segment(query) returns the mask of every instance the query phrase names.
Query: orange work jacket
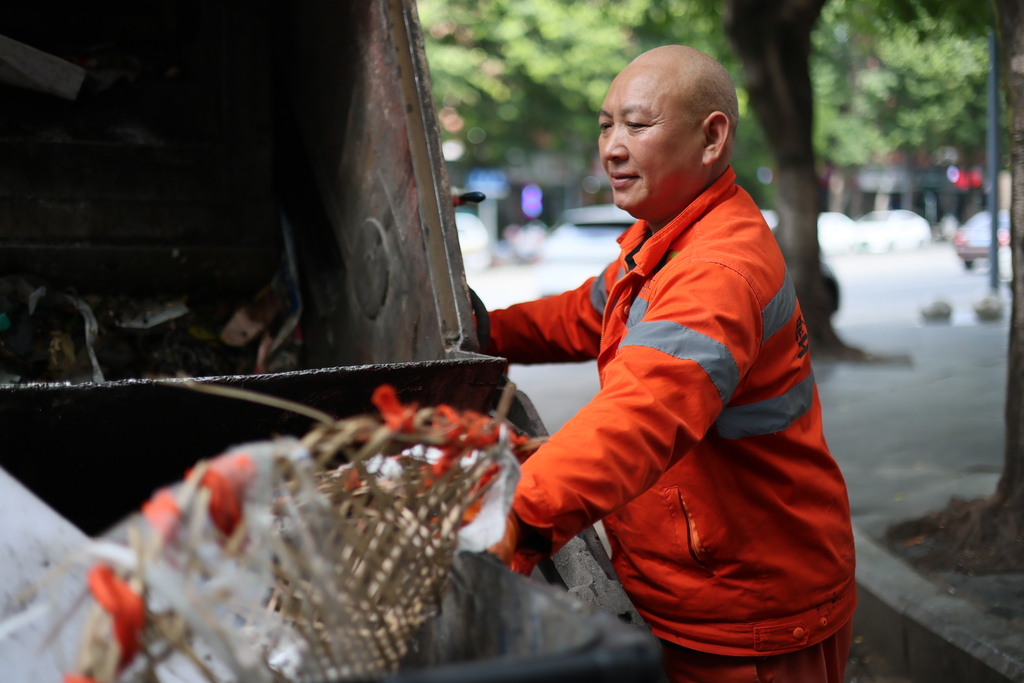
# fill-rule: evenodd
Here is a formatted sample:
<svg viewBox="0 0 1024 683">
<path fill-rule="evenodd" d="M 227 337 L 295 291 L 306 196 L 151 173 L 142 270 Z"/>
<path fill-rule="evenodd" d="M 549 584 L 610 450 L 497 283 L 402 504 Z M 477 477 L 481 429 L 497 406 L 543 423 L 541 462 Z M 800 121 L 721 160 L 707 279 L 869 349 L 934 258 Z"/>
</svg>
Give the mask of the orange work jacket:
<svg viewBox="0 0 1024 683">
<path fill-rule="evenodd" d="M 638 221 L 618 239 L 623 250 L 618 261 L 574 291 L 492 312 L 490 352 L 517 363 L 560 362 L 598 358 L 601 391 L 525 463 L 513 507 L 523 521 L 551 540 L 554 551 L 593 522 L 603 519 L 613 552 L 613 564 L 626 591 L 657 637 L 694 649 L 717 654 L 750 656 L 793 651 L 824 640 L 851 618 L 855 607 L 854 550 L 846 485 L 825 441 L 802 314 L 780 250 L 751 197 L 735 184 L 731 168 L 660 232 L 650 236 L 646 221 Z"/>
</svg>

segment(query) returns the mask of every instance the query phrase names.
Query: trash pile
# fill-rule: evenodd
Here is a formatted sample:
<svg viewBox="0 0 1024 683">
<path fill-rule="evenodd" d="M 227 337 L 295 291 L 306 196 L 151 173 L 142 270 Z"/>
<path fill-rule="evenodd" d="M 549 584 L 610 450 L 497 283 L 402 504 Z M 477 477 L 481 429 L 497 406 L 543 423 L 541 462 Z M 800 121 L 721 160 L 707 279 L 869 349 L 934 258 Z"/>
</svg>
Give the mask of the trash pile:
<svg viewBox="0 0 1024 683">
<path fill-rule="evenodd" d="M 179 485 L 161 489 L 110 538 L 95 539 L 74 561 L 92 564 L 76 605 L 90 604 L 77 656 L 65 683 L 178 680 L 186 666 L 206 680 L 283 681 L 366 680 L 396 669 L 414 631 L 438 607 L 456 550 L 481 551 L 500 540 L 518 476 L 518 461 L 538 445 L 513 432 L 503 418 L 514 392 L 507 389 L 493 418 L 444 406 L 425 408 L 400 403 L 392 387 L 378 387 L 372 398 L 382 417 L 365 415 L 339 420 L 296 403 L 288 406 L 320 421 L 303 439 L 285 438 L 242 445 L 192 468 Z M 250 392 L 204 384 L 194 389 L 257 400 Z M 67 606 L 53 605 L 54 625 L 68 622 Z"/>
<path fill-rule="evenodd" d="M 215 376 L 290 371 L 300 367 L 302 336 L 298 325 L 302 304 L 295 281 L 280 274 L 251 300 L 242 302 L 227 298 L 195 300 L 186 295 L 154 299 L 137 299 L 123 295 L 80 294 L 58 290 L 42 279 L 27 275 L 0 276 L 0 384 L 22 384 L 38 382 L 95 383 L 122 379 Z"/>
</svg>

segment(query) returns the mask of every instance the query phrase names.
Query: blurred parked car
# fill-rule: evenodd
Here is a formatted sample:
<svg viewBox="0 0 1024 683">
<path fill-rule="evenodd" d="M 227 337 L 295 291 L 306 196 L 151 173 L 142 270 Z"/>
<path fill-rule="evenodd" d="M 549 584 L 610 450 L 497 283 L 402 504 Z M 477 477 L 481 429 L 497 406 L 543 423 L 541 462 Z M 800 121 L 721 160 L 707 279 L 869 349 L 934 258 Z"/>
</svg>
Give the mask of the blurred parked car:
<svg viewBox="0 0 1024 683">
<path fill-rule="evenodd" d="M 620 250 L 616 240 L 621 233 L 637 221 L 630 214 L 611 203 L 567 210 L 563 212 L 541 248 L 536 274 L 542 296 L 554 295 L 577 287 L 589 278 L 602 272 L 605 267 L 617 258 Z"/>
<path fill-rule="evenodd" d="M 844 214 L 836 212 L 821 212 L 818 217 L 817 224 L 819 245 L 822 253 L 829 256 L 850 253 L 856 249 L 858 233 L 856 222 Z"/>
<path fill-rule="evenodd" d="M 957 254 L 963 262 L 966 269 L 972 269 L 976 259 L 988 259 L 991 240 L 991 214 L 987 211 L 983 211 L 976 214 L 954 231 L 953 242 Z M 997 215 L 998 221 L 998 242 L 1001 250 L 1009 248 L 1010 236 L 1009 215 L 1007 210 L 1000 210 Z"/>
<path fill-rule="evenodd" d="M 838 282 L 834 272 L 829 264 L 824 259 L 820 259 L 820 267 L 822 276 L 828 296 L 828 309 L 830 314 L 834 314 L 838 310 L 840 303 L 840 292 Z M 779 222 L 777 212 L 773 210 L 768 209 L 761 211 L 767 225 L 774 234 Z M 819 247 L 821 238 L 821 222 L 819 216 Z M 822 247 L 822 255 L 825 255 L 826 251 Z"/>
<path fill-rule="evenodd" d="M 851 252 L 855 249 L 857 235 L 855 222 L 843 213 L 823 212 L 819 214 L 817 225 L 819 244 L 821 250 L 824 255 L 832 255 Z M 773 210 L 762 210 L 761 212 L 770 229 L 774 232 L 778 224 L 778 214 Z"/>
<path fill-rule="evenodd" d="M 857 249 L 874 253 L 881 253 L 894 250 L 923 248 L 931 242 L 932 236 L 930 225 L 925 218 L 911 211 L 899 209 L 898 210 L 874 211 L 865 215 L 857 221 L 858 232 Z"/>
<path fill-rule="evenodd" d="M 489 233 L 481 220 L 474 214 L 457 210 L 455 215 L 457 230 L 465 271 L 469 273 L 480 272 L 487 269 L 492 263 L 491 242 Z"/>
<path fill-rule="evenodd" d="M 521 226 L 516 225 L 507 227 L 505 237 L 511 248 L 512 254 L 515 260 L 522 263 L 532 263 L 538 259 L 548 235 L 547 226 L 539 220 L 533 220 Z"/>
<path fill-rule="evenodd" d="M 618 257 L 620 250 L 616 238 L 636 221 L 628 213 L 612 204 L 607 204 L 568 210 L 563 213 L 543 246 L 536 272 L 542 297 L 552 295 L 578 287 L 589 278 L 602 272 L 606 266 Z M 829 299 L 829 313 L 834 313 L 839 307 L 839 287 L 833 270 L 822 260 L 821 269 Z M 778 222 L 774 211 L 766 209 L 763 213 L 770 228 L 774 229 Z"/>
</svg>

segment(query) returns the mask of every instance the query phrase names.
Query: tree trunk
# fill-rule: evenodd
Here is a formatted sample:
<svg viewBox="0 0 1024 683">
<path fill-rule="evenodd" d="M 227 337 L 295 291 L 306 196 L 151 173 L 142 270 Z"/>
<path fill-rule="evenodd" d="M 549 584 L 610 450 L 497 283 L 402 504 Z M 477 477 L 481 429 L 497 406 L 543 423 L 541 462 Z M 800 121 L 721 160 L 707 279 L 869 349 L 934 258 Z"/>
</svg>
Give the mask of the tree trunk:
<svg viewBox="0 0 1024 683">
<path fill-rule="evenodd" d="M 779 217 L 776 235 L 794 282 L 811 339 L 813 352 L 818 356 L 861 358 L 864 353 L 848 347 L 837 336 L 831 324 L 827 293 L 821 273 L 817 228 L 819 194 L 812 139 L 813 95 L 809 71 L 810 33 L 826 0 L 725 0 L 725 28 L 735 51 L 742 60 L 745 85 L 753 108 L 767 134 L 767 141 L 777 162 L 777 209 Z"/>
<path fill-rule="evenodd" d="M 995 0 L 1000 59 L 1000 73 L 1003 79 L 1007 105 L 1007 118 L 1010 128 L 1012 187 L 1010 215 L 1011 221 L 1011 242 L 1013 277 L 1007 384 L 1005 460 L 1004 469 L 996 492 L 996 501 L 1024 511 L 1024 335 L 1024 234 L 1024 3 L 1020 0 Z"/>
</svg>

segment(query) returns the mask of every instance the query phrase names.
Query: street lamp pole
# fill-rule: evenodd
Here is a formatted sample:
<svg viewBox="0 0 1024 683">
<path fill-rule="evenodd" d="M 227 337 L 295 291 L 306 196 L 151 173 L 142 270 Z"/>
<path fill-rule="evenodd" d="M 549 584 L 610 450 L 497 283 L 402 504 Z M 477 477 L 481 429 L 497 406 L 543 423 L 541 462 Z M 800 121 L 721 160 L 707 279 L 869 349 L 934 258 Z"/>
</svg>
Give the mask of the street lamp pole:
<svg viewBox="0 0 1024 683">
<path fill-rule="evenodd" d="M 998 293 L 1000 282 L 998 252 L 999 248 L 998 237 L 998 182 L 999 160 L 999 111 L 998 88 L 998 49 L 994 30 L 989 29 L 990 70 L 988 76 L 988 88 L 987 174 L 988 178 L 987 197 L 988 208 L 991 214 L 991 238 L 989 251 L 990 269 L 990 287 L 994 293 Z"/>
</svg>

